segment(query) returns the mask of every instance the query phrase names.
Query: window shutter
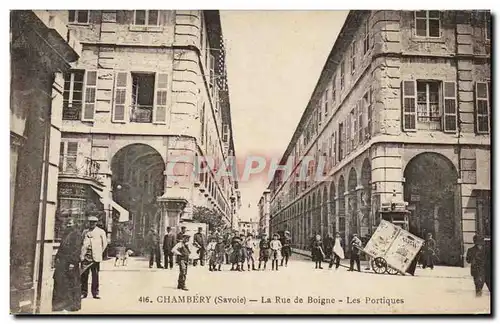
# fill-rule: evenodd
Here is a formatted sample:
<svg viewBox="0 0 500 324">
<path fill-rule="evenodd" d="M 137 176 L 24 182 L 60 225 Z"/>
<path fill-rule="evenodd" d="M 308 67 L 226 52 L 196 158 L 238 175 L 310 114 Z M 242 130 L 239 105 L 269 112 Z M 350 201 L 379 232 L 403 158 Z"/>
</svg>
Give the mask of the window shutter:
<svg viewBox="0 0 500 324">
<path fill-rule="evenodd" d="M 127 93 L 129 73 L 127 72 L 117 72 L 115 76 L 115 91 L 114 104 L 112 118 L 112 122 L 122 122 L 122 123 L 126 121 L 127 109 Z"/>
<path fill-rule="evenodd" d="M 363 143 L 364 141 L 364 130 L 365 124 L 364 120 L 365 112 L 365 106 L 363 103 L 363 99 L 359 100 L 357 104 L 358 114 L 358 139 L 359 143 Z"/>
<path fill-rule="evenodd" d="M 96 100 L 97 82 L 97 71 L 86 71 L 85 76 L 85 89 L 83 109 L 82 117 L 82 121 L 92 121 L 94 120 Z"/>
<path fill-rule="evenodd" d="M 489 108 L 491 103 L 489 101 L 490 96 L 487 82 L 476 82 L 475 93 L 476 106 L 475 113 L 475 124 L 477 133 L 488 133 L 490 125 L 489 120 Z"/>
<path fill-rule="evenodd" d="M 155 84 L 155 104 L 153 112 L 153 123 L 164 124 L 166 123 L 167 97 L 168 89 L 167 90 L 168 80 L 168 74 L 164 73 L 156 73 Z"/>
<path fill-rule="evenodd" d="M 402 81 L 402 90 L 403 124 L 403 131 L 416 131 L 416 81 Z"/>
<path fill-rule="evenodd" d="M 368 99 L 367 97 L 368 101 L 365 103 L 366 109 L 367 119 L 367 123 L 365 132 L 365 136 L 367 139 L 371 138 L 372 126 L 372 91 L 370 88 L 368 92 L 367 91 Z"/>
<path fill-rule="evenodd" d="M 347 155 L 351 150 L 352 128 L 351 113 L 349 113 L 346 119 L 346 136 L 344 137 L 346 140 L 346 146 L 345 155 Z"/>
<path fill-rule="evenodd" d="M 332 165 L 335 165 L 336 163 L 336 153 L 337 149 L 336 142 L 336 131 L 333 131 L 332 138 Z"/>
<path fill-rule="evenodd" d="M 443 126 L 444 132 L 456 132 L 457 128 L 457 111 L 456 88 L 456 82 L 443 82 L 444 106 L 444 121 L 443 119 L 444 124 Z"/>
</svg>

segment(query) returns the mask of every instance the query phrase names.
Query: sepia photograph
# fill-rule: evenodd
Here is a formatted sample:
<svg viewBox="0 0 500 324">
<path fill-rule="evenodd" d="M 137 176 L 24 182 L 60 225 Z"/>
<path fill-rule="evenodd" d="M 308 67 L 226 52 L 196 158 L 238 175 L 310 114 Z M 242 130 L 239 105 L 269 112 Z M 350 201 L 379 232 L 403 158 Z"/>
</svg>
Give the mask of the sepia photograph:
<svg viewBox="0 0 500 324">
<path fill-rule="evenodd" d="M 10 315 L 63 315 L 293 315 L 409 315 L 492 314 L 492 166 L 491 159 L 492 111 L 492 11 L 484 10 L 207 10 L 194 9 L 10 10 L 9 78 L 10 96 Z"/>
</svg>

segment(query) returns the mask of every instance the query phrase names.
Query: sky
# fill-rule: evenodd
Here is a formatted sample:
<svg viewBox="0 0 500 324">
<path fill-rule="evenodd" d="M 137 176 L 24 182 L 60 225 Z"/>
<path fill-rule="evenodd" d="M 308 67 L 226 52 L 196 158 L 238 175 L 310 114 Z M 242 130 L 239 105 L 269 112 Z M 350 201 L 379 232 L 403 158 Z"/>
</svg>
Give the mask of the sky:
<svg viewBox="0 0 500 324">
<path fill-rule="evenodd" d="M 348 11 L 221 11 L 221 21 L 226 51 L 226 61 L 236 158 L 240 161 L 251 155 L 256 155 L 280 159 L 286 149 L 311 96 L 323 67 L 347 15 Z M 242 219 L 256 218 L 258 213 L 257 203 L 269 182 L 267 177 L 252 178 L 248 181 L 239 183 L 244 208 L 239 212 Z"/>
</svg>

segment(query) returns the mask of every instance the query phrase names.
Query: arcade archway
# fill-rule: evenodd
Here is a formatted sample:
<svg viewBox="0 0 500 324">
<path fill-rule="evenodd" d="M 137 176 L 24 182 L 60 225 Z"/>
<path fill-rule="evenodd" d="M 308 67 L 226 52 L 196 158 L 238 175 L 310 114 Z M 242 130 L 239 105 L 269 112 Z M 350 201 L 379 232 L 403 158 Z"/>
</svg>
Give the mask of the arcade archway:
<svg viewBox="0 0 500 324">
<path fill-rule="evenodd" d="M 404 198 L 409 204 L 409 208 L 412 212 L 410 219 L 410 231 L 425 239 L 427 233 L 432 233 L 436 241 L 439 252 L 439 260 L 443 263 L 449 265 L 460 265 L 461 241 L 460 213 L 458 209 L 457 174 L 455 167 L 446 157 L 436 153 L 422 153 L 413 158 L 407 165 L 404 172 L 405 181 L 404 192 Z"/>
<path fill-rule="evenodd" d="M 125 244 L 129 244 L 139 249 L 144 248 L 144 240 L 148 231 L 151 226 L 156 226 L 159 230 L 160 211 L 156 199 L 164 193 L 164 178 L 165 164 L 160 154 L 153 148 L 144 144 L 132 144 L 122 148 L 116 153 L 111 162 L 112 180 L 113 200 L 130 212 L 130 225 L 131 235 L 126 240 Z"/>
</svg>

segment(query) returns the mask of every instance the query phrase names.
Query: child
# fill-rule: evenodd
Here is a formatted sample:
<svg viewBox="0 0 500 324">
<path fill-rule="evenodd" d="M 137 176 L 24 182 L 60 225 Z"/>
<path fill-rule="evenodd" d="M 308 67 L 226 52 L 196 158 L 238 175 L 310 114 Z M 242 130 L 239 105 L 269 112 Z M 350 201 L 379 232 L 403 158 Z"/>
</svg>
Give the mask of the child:
<svg viewBox="0 0 500 324">
<path fill-rule="evenodd" d="M 253 237 L 251 233 L 248 233 L 246 238 L 245 241 L 246 254 L 248 270 L 250 271 L 250 261 L 252 266 L 252 270 L 256 271 L 255 265 L 255 261 L 253 256 L 255 249 L 255 244 L 253 240 Z"/>
<path fill-rule="evenodd" d="M 483 238 L 477 235 L 474 235 L 473 240 L 474 246 L 468 249 L 466 256 L 466 261 L 471 264 L 471 274 L 473 278 L 476 292 L 476 296 L 479 297 L 482 295 L 482 291 L 485 281 L 485 271 L 486 255 L 484 246 L 484 242 Z"/>
<path fill-rule="evenodd" d="M 241 253 L 242 246 L 242 243 L 240 239 L 239 235 L 235 235 L 232 239 L 231 244 L 232 248 L 231 261 L 232 264 L 231 271 L 242 271 L 241 266 L 242 251 Z"/>
<path fill-rule="evenodd" d="M 247 260 L 247 250 L 245 246 L 245 235 L 242 233 L 241 235 L 240 233 L 241 251 L 241 271 L 245 271 L 244 265 Z M 248 270 L 250 270 L 249 268 Z"/>
<path fill-rule="evenodd" d="M 215 250 L 217 242 L 215 237 L 211 236 L 209 244 L 207 246 L 207 250 L 209 258 L 209 271 L 215 271 L 216 259 L 216 252 Z"/>
<path fill-rule="evenodd" d="M 279 239 L 279 235 L 274 233 L 273 238 L 273 239 L 270 243 L 271 252 L 272 252 L 271 256 L 272 260 L 272 270 L 278 270 L 278 261 L 281 257 L 281 253 L 282 245 Z"/>
<path fill-rule="evenodd" d="M 320 235 L 315 235 L 315 240 L 312 247 L 312 258 L 315 263 L 315 269 L 323 269 L 321 264 L 325 256 L 325 254 L 323 250 L 323 244 Z"/>
<path fill-rule="evenodd" d="M 282 247 L 282 253 L 281 266 L 283 266 L 283 264 L 286 268 L 288 263 L 289 258 L 291 255 L 291 241 L 290 232 L 285 230 L 284 235 L 285 236 L 281 239 Z"/>
<path fill-rule="evenodd" d="M 224 261 L 226 252 L 226 248 L 222 237 L 220 235 L 217 239 L 217 243 L 215 247 L 216 261 L 217 266 L 217 270 L 215 269 L 215 265 L 214 267 L 214 271 L 221 271 L 221 266 Z"/>
<path fill-rule="evenodd" d="M 270 246 L 269 241 L 266 234 L 263 234 L 259 246 L 260 251 L 259 252 L 259 264 L 258 268 L 260 271 L 261 267 L 261 263 L 264 262 L 264 265 L 263 270 L 267 269 L 266 268 L 267 262 L 269 258 L 270 254 Z"/>
</svg>

